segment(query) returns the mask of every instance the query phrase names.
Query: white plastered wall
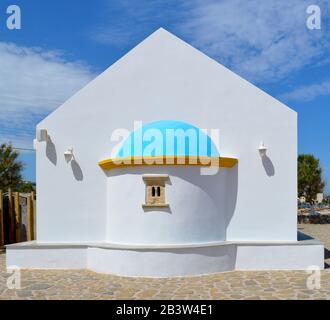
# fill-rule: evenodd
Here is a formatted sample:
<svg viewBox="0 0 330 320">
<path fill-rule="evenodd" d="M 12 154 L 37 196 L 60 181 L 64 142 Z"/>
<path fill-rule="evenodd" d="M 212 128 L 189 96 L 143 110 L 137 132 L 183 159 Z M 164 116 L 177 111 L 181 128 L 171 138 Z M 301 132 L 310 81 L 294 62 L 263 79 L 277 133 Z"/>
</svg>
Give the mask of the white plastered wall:
<svg viewBox="0 0 330 320">
<path fill-rule="evenodd" d="M 235 209 L 237 190 L 237 168 L 219 170 L 216 175 L 206 176 L 201 176 L 199 167 L 180 167 L 164 167 L 160 168 L 148 167 L 114 170 L 109 172 L 107 193 L 108 199 L 107 241 L 111 243 L 121 243 L 134 245 L 141 244 L 156 244 L 160 245 L 173 244 L 181 244 L 214 242 L 226 240 L 226 230 Z M 142 178 L 143 174 L 168 174 L 169 178 L 166 183 L 165 191 L 168 208 L 143 208 L 145 197 L 145 184 Z"/>
<path fill-rule="evenodd" d="M 98 161 L 108 157 L 115 143 L 111 139 L 111 133 L 118 128 L 133 130 L 133 120 L 141 120 L 145 123 L 165 119 L 181 120 L 202 128 L 215 128 L 220 130 L 220 152 L 222 156 L 231 156 L 239 158 L 237 177 L 237 196 L 234 211 L 226 230 L 227 240 L 276 240 L 281 241 L 296 240 L 296 190 L 297 120 L 295 112 L 174 36 L 161 29 L 152 35 L 111 67 L 39 124 L 37 128 L 47 128 L 52 142 L 37 144 L 37 167 L 38 203 L 37 237 L 39 242 L 73 242 L 104 241 L 111 238 L 107 226 L 108 213 L 112 206 L 107 207 L 109 177 L 97 165 Z M 73 147 L 76 161 L 71 164 L 65 162 L 63 154 L 68 147 Z M 262 161 L 257 149 L 262 140 L 269 147 L 266 160 Z"/>
</svg>

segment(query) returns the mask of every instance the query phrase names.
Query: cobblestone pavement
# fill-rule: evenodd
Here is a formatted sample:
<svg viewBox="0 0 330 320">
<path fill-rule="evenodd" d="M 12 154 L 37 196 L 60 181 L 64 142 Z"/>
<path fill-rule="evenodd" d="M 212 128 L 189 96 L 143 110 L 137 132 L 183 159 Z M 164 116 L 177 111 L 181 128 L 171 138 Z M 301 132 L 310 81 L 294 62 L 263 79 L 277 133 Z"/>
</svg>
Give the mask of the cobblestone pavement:
<svg viewBox="0 0 330 320">
<path fill-rule="evenodd" d="M 304 271 L 280 271 L 240 272 L 236 271 L 203 276 L 170 278 L 164 279 L 129 278 L 100 274 L 87 271 L 44 271 L 40 270 L 28 271 L 22 271 L 21 278 L 21 290 L 11 290 L 7 288 L 7 280 L 10 275 L 6 273 L 5 262 L 5 254 L 0 254 L 0 299 L 137 299 L 330 299 L 330 268 L 321 272 L 321 289 L 309 290 L 306 285 L 307 278 L 311 275 Z M 330 225 L 301 225 L 300 230 L 310 235 L 317 237 L 325 242 L 330 250 Z M 327 264 L 330 264 L 330 258 L 326 251 Z"/>
</svg>

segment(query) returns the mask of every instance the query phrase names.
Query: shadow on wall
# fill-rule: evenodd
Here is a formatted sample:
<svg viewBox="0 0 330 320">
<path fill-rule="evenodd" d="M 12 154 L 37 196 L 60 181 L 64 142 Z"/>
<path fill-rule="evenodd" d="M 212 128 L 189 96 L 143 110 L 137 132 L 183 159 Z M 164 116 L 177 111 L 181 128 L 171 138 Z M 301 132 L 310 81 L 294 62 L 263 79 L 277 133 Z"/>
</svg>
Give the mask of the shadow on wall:
<svg viewBox="0 0 330 320">
<path fill-rule="evenodd" d="M 270 158 L 266 155 L 265 154 L 262 158 L 262 163 L 265 170 L 266 174 L 270 177 L 275 175 L 275 169 L 273 164 Z"/>
<path fill-rule="evenodd" d="M 237 246 L 233 244 L 228 244 L 221 246 L 215 246 L 196 248 L 189 248 L 163 249 L 162 247 L 161 252 L 163 253 L 187 256 L 187 255 L 198 256 L 201 258 L 200 265 L 204 263 L 206 268 L 212 268 L 207 273 L 212 273 L 230 271 L 235 270 L 236 261 L 237 253 Z M 139 249 L 139 252 L 146 253 L 156 253 L 160 250 L 146 249 L 148 250 Z M 222 258 L 217 261 L 217 264 L 211 263 L 209 259 L 204 260 L 203 257 L 218 258 Z M 177 265 L 173 264 L 168 266 L 168 270 L 174 268 L 172 269 L 177 269 Z"/>
<path fill-rule="evenodd" d="M 49 136 L 47 137 L 46 148 L 46 155 L 48 159 L 49 159 L 52 164 L 56 166 L 57 162 L 57 154 L 55 145 L 51 139 L 51 137 Z"/>
<path fill-rule="evenodd" d="M 324 259 L 326 260 L 330 258 L 330 251 L 326 248 L 324 248 Z M 329 264 L 325 262 L 325 268 L 328 269 L 330 268 Z"/>
<path fill-rule="evenodd" d="M 50 136 L 48 136 L 46 144 L 46 155 L 49 160 L 52 164 L 56 166 L 57 164 L 57 153 L 55 145 L 52 140 Z M 83 179 L 83 173 L 81 168 L 78 162 L 74 159 L 71 162 L 71 167 L 74 177 L 77 181 L 82 181 Z"/>
<path fill-rule="evenodd" d="M 188 174 L 183 170 L 179 172 L 177 171 L 173 174 L 199 187 L 206 192 L 211 199 L 216 209 L 219 216 L 219 229 L 224 222 L 223 230 L 224 234 L 224 241 L 227 237 L 227 229 L 235 211 L 237 199 L 238 187 L 238 163 L 235 167 L 228 169 L 220 168 L 217 174 L 213 175 L 200 175 L 200 167 L 194 167 L 195 175 Z"/>
<path fill-rule="evenodd" d="M 77 181 L 82 181 L 83 179 L 83 173 L 81 168 L 77 161 L 74 158 L 71 162 L 71 166 L 74 177 Z"/>
</svg>

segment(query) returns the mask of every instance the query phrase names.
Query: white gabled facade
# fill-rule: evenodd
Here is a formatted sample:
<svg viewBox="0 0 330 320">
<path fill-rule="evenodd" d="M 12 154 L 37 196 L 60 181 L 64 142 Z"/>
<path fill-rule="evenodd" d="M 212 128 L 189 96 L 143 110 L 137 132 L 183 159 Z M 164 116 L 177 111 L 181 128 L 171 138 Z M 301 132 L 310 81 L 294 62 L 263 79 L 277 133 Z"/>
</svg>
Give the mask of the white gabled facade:
<svg viewBox="0 0 330 320">
<path fill-rule="evenodd" d="M 282 243 L 297 244 L 297 113 L 218 63 L 163 29 L 160 28 L 37 125 L 38 129 L 46 128 L 51 141 L 37 143 L 37 176 L 38 198 L 37 243 L 42 244 L 100 244 L 164 246 L 169 245 L 201 247 L 204 243 L 229 242 L 234 249 L 233 243 Z M 212 191 L 204 187 L 208 182 L 192 183 L 188 178 L 194 175 L 192 168 L 139 169 L 114 175 L 104 171 L 98 165 L 99 161 L 109 157 L 116 142 L 110 140 L 112 132 L 118 128 L 133 130 L 134 121 L 153 122 L 164 119 L 172 119 L 189 123 L 199 128 L 219 129 L 221 155 L 238 158 L 238 165 L 230 169 L 221 169 L 218 176 L 209 178 L 212 183 Z M 131 204 L 143 202 L 144 191 L 140 173 L 166 173 L 173 177 L 169 197 L 177 210 L 165 215 L 161 212 L 145 213 L 141 206 L 136 207 Z M 230 260 L 222 269 L 210 270 L 203 265 L 185 274 L 234 269 L 236 264 Z M 103 252 L 97 259 L 100 249 L 93 248 L 90 256 L 106 266 L 111 259 Z M 68 164 L 64 159 L 63 153 L 72 146 L 75 160 Z M 267 157 L 261 157 L 258 148 L 263 140 L 267 148 Z M 220 220 L 215 213 L 222 200 L 226 205 Z M 317 254 L 313 262 L 320 262 L 321 245 L 317 245 Z M 278 259 L 285 260 L 285 250 L 283 246 Z M 199 201 L 189 201 L 190 191 Z M 168 275 L 181 274 L 178 267 L 170 274 L 159 274 Z M 222 261 L 220 248 L 215 255 Z M 189 213 L 196 223 L 189 224 Z M 218 200 L 214 188 L 220 187 Z M 235 257 L 234 251 L 223 255 Z M 149 275 L 145 270 L 138 275 Z M 102 272 L 106 272 L 106 267 L 100 267 Z M 158 273 L 149 271 L 152 276 Z"/>
</svg>

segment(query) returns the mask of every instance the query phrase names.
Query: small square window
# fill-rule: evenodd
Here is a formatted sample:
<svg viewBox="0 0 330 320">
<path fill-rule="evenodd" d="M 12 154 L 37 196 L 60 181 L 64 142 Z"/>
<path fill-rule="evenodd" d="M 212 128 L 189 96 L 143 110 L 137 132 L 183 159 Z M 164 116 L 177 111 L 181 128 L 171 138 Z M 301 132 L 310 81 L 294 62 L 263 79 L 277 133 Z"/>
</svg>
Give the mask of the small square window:
<svg viewBox="0 0 330 320">
<path fill-rule="evenodd" d="M 170 206 L 166 203 L 165 192 L 166 180 L 168 180 L 168 175 L 143 175 L 143 179 L 146 185 L 145 205 L 144 203 L 142 207 L 166 207 Z"/>
</svg>

